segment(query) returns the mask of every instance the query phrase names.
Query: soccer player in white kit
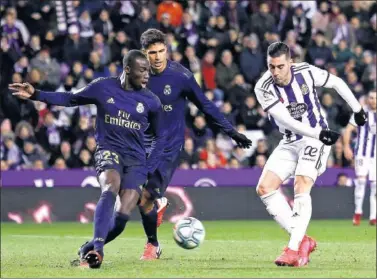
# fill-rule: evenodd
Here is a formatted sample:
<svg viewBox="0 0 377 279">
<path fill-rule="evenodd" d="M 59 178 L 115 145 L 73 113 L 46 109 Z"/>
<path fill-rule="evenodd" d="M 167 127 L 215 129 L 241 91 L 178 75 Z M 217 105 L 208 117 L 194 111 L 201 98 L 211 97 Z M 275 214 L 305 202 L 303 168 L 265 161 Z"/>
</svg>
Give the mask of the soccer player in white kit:
<svg viewBox="0 0 377 279">
<path fill-rule="evenodd" d="M 255 87 L 256 96 L 263 109 L 268 112 L 271 121 L 277 125 L 284 137 L 267 161 L 257 187 L 257 192 L 269 213 L 290 235 L 289 244 L 275 261 L 278 266 L 299 266 L 306 265 L 309 261 L 309 256 L 316 246 L 315 240 L 305 235 L 311 218 L 312 206 L 310 191 L 318 176 L 324 172 L 331 147 L 338 139 L 340 135 L 336 132 L 328 129 L 328 125 L 321 108 L 316 91 L 316 87 L 334 88 L 355 112 L 355 120 L 358 125 L 364 125 L 366 121 L 366 115 L 362 107 L 344 81 L 324 70 L 305 63 L 293 64 L 290 55 L 290 50 L 288 46 L 280 41 L 270 45 L 267 51 L 267 61 L 269 70 L 260 78 Z M 292 210 L 279 189 L 282 183 L 291 176 L 295 176 L 294 189 L 294 205 Z"/>
<path fill-rule="evenodd" d="M 371 91 L 368 95 L 365 110 L 368 115 L 367 125 L 361 127 L 357 127 L 354 117 L 352 116 L 349 123 L 344 132 L 343 139 L 345 149 L 344 152 L 346 159 L 350 160 L 355 157 L 355 171 L 356 175 L 354 195 L 355 209 L 355 213 L 353 219 L 353 224 L 356 226 L 360 225 L 363 211 L 363 203 L 367 181 L 367 177 L 369 176 L 370 185 L 371 189 L 370 194 L 370 209 L 369 224 L 376 226 L 376 124 L 377 120 L 376 113 L 376 91 Z M 350 146 L 352 132 L 357 131 L 357 140 L 355 148 L 355 152 L 353 152 Z"/>
</svg>

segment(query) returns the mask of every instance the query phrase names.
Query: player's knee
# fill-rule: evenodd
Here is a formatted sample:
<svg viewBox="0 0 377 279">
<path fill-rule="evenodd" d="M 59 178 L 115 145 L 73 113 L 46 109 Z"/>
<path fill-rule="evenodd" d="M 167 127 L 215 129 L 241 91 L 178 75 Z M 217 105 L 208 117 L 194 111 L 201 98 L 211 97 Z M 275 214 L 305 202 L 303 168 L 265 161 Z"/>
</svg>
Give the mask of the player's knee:
<svg viewBox="0 0 377 279">
<path fill-rule="evenodd" d="M 259 183 L 256 188 L 256 191 L 259 196 L 262 196 L 267 194 L 275 190 L 277 189 L 275 189 L 263 181 Z"/>
<path fill-rule="evenodd" d="M 117 171 L 113 170 L 108 170 L 106 171 L 100 175 L 100 182 L 102 190 L 103 191 L 110 191 L 114 193 L 118 194 L 120 189 L 120 176 Z"/>
<path fill-rule="evenodd" d="M 294 190 L 295 194 L 307 193 L 310 192 L 314 182 L 312 178 L 305 176 L 296 176 L 296 178 L 294 184 Z"/>
<path fill-rule="evenodd" d="M 144 214 L 148 214 L 153 210 L 154 206 L 154 200 L 147 200 L 143 205 L 139 205 L 139 207 L 140 211 Z"/>
<path fill-rule="evenodd" d="M 118 212 L 120 212 L 123 214 L 125 214 L 130 215 L 133 209 L 135 208 L 140 197 L 140 195 L 136 190 L 130 189 L 120 190 L 120 198 L 121 204 L 119 208 L 118 207 Z"/>
</svg>

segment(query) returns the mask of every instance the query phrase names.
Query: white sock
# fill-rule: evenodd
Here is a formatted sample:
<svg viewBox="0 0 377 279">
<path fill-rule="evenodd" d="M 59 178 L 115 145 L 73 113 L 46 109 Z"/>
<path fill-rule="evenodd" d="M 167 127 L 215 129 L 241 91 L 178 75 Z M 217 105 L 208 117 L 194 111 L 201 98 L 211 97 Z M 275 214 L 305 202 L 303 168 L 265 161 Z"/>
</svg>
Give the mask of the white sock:
<svg viewBox="0 0 377 279">
<path fill-rule="evenodd" d="M 311 218 L 312 212 L 312 202 L 311 198 L 310 193 L 303 193 L 301 194 L 296 194 L 294 198 L 293 214 L 292 219 L 292 231 L 289 243 L 288 248 L 295 251 L 298 251 L 301 242 L 305 234 Z"/>
<path fill-rule="evenodd" d="M 291 235 L 291 230 L 292 224 L 291 226 L 292 217 L 291 219 L 292 214 L 292 210 L 287 201 L 283 195 L 278 189 L 272 192 L 264 195 L 260 197 L 262 201 L 266 206 L 266 208 L 269 213 L 280 226 L 284 229 Z"/>
<path fill-rule="evenodd" d="M 363 203 L 365 192 L 366 182 L 367 182 L 365 178 L 357 178 L 355 181 L 354 199 L 355 205 L 355 214 L 362 214 L 363 212 Z"/>
<path fill-rule="evenodd" d="M 370 184 L 371 189 L 370 198 L 370 220 L 372 220 L 376 219 L 376 181 L 371 181 L 371 186 Z"/>
</svg>

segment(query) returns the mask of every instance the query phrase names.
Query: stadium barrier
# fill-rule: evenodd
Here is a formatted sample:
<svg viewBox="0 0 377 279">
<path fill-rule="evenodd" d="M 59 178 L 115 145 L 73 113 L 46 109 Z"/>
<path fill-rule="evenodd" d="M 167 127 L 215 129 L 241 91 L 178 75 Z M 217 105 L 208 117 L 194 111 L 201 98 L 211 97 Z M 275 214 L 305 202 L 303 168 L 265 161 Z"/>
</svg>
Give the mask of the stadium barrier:
<svg viewBox="0 0 377 279">
<path fill-rule="evenodd" d="M 38 222 L 78 221 L 86 224 L 92 221 L 97 200 L 100 194 L 98 183 L 95 176 L 95 172 L 78 170 L 63 171 L 2 171 L 1 221 L 11 221 L 19 223 L 28 222 Z M 243 169 L 241 170 L 178 170 L 175 174 L 166 195 L 171 203 L 166 214 L 166 219 L 173 222 L 184 216 L 193 216 L 203 220 L 271 219 L 255 191 L 261 171 L 257 169 Z M 353 214 L 353 187 L 337 187 L 337 177 L 341 174 L 346 175 L 351 183 L 354 177 L 353 169 L 330 169 L 319 178 L 317 185 L 312 191 L 313 207 L 313 219 L 350 218 Z M 288 180 L 282 190 L 288 201 L 292 204 L 293 189 L 292 180 Z M 139 220 L 139 215 L 136 209 L 132 216 L 132 220 Z M 364 204 L 366 216 L 368 214 L 369 198 Z"/>
</svg>

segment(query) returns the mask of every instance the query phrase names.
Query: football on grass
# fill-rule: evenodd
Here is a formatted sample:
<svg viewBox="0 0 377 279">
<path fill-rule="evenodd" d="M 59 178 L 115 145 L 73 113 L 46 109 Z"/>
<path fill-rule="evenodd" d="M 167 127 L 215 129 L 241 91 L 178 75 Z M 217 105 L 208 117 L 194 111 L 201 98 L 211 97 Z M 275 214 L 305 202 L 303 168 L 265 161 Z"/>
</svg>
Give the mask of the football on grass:
<svg viewBox="0 0 377 279">
<path fill-rule="evenodd" d="M 185 249 L 193 249 L 199 247 L 203 243 L 205 236 L 205 230 L 203 225 L 200 221 L 195 218 L 191 217 L 185 217 L 187 218 L 180 219 L 175 225 L 173 229 L 173 235 L 174 239 L 179 246 Z"/>
</svg>

